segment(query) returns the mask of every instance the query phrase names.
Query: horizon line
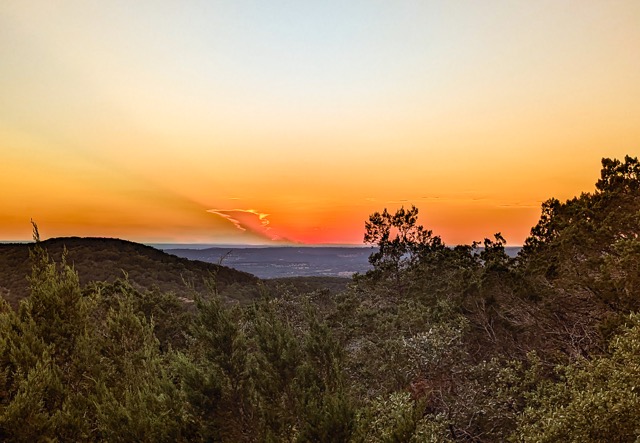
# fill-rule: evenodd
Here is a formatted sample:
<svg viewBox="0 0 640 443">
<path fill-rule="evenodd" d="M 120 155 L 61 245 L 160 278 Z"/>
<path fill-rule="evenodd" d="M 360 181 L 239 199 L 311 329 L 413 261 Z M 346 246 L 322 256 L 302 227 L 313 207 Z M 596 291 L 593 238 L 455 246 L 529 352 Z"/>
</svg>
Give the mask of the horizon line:
<svg viewBox="0 0 640 443">
<path fill-rule="evenodd" d="M 135 241 L 117 237 L 83 236 L 63 236 L 61 237 L 51 237 L 41 241 L 69 238 L 98 239 L 110 239 L 127 241 L 153 247 L 160 246 L 201 246 L 221 248 L 245 248 L 293 248 L 297 247 L 312 248 L 317 247 L 372 248 L 377 247 L 374 245 L 369 245 L 361 243 L 321 243 L 317 244 L 311 243 L 263 243 L 259 244 L 247 243 L 223 243 L 191 242 L 157 242 Z M 24 244 L 35 243 L 33 239 L 28 240 L 0 240 L 0 244 Z M 522 249 L 523 245 L 516 245 L 506 244 L 505 248 L 517 247 Z M 446 245 L 450 247 L 471 245 L 463 243 L 464 244 Z M 169 249 L 180 249 L 178 248 L 166 248 Z"/>
</svg>

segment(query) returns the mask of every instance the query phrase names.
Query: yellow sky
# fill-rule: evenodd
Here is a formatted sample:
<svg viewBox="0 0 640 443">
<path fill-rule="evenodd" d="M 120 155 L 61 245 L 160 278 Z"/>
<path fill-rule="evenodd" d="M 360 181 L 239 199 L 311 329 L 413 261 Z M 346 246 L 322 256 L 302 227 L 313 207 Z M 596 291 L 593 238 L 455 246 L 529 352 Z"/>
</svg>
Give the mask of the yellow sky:
<svg viewBox="0 0 640 443">
<path fill-rule="evenodd" d="M 450 244 L 471 242 L 501 231 L 510 244 L 521 244 L 538 217 L 540 203 L 550 197 L 566 198 L 594 188 L 602 158 L 640 154 L 640 1 L 425 1 L 294 2 L 222 1 L 6 1 L 0 4 L 0 241 L 30 238 L 30 217 L 37 221 L 44 237 L 68 235 L 113 236 L 147 242 L 267 243 L 275 240 L 312 243 L 360 243 L 369 213 L 414 204 L 421 210 L 421 221 Z"/>
</svg>

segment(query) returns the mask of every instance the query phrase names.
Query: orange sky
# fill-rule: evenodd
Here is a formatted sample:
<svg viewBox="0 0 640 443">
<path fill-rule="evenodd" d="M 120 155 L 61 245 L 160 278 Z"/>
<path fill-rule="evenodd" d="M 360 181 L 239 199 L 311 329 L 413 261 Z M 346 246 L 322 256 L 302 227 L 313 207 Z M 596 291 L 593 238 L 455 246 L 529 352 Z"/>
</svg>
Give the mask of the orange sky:
<svg viewBox="0 0 640 443">
<path fill-rule="evenodd" d="M 471 242 L 501 231 L 511 245 L 521 244 L 538 218 L 540 203 L 551 196 L 564 199 L 594 188 L 602 157 L 638 156 L 640 145 L 640 1 L 389 2 L 262 2 L 254 1 L 170 2 L 80 1 L 40 2 L 9 0 L 0 4 L 0 240 L 29 240 L 31 217 L 39 224 L 42 236 L 112 236 L 146 242 L 267 243 L 282 241 L 309 243 L 361 243 L 365 221 L 372 212 L 416 204 L 423 223 L 450 244 Z"/>
</svg>

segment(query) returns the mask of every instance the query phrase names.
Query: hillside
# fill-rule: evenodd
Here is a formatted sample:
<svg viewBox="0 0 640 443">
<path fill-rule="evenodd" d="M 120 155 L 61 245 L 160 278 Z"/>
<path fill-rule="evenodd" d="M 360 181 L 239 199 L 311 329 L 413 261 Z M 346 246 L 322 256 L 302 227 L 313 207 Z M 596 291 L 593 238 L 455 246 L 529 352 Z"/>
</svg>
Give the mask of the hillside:
<svg viewBox="0 0 640 443">
<path fill-rule="evenodd" d="M 198 293 L 206 293 L 208 289 L 205 282 L 214 275 L 221 294 L 236 298 L 251 298 L 257 294 L 258 278 L 248 273 L 235 270 L 224 266 L 181 258 L 144 245 L 124 240 L 107 238 L 88 238 L 71 237 L 49 239 L 41 243 L 55 261 L 60 262 L 63 249 L 68 251 L 67 260 L 78 272 L 81 286 L 96 281 L 113 282 L 126 276 L 135 287 L 142 289 L 151 289 L 156 287 L 163 292 L 173 292 L 179 295 L 188 293 L 187 284 L 192 286 Z M 0 293 L 14 306 L 29 293 L 29 284 L 26 277 L 31 274 L 31 264 L 29 256 L 29 249 L 34 244 L 0 244 Z"/>
</svg>

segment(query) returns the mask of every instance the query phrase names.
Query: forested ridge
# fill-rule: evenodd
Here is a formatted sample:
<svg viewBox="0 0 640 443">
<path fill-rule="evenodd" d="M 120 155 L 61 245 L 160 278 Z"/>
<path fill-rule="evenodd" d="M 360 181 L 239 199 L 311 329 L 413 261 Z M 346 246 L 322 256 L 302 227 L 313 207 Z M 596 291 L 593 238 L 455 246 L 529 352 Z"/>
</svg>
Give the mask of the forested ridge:
<svg viewBox="0 0 640 443">
<path fill-rule="evenodd" d="M 39 245 L 47 251 L 53 261 L 60 262 L 64 251 L 67 253 L 67 261 L 77 272 L 82 286 L 95 282 L 107 282 L 112 283 L 126 276 L 130 283 L 137 289 L 179 293 L 184 292 L 185 285 L 189 285 L 196 293 L 203 294 L 209 292 L 205 282 L 214 273 L 222 297 L 232 297 L 239 301 L 253 299 L 258 292 L 253 288 L 259 281 L 256 277 L 250 274 L 214 264 L 180 258 L 148 246 L 120 239 L 106 238 L 93 238 L 64 237 L 43 240 Z M 16 308 L 20 299 L 29 295 L 29 283 L 25 277 L 31 273 L 32 261 L 29 254 L 30 244 L 12 244 L 0 244 L 0 293 Z"/>
<path fill-rule="evenodd" d="M 344 292 L 319 290 L 303 293 L 286 286 L 260 285 L 251 303 L 228 303 L 214 269 L 205 284 L 207 291 L 197 290 L 193 284 L 171 291 L 140 287 L 123 278 L 84 283 L 64 252 L 52 255 L 43 241 L 31 246 L 30 294 L 15 307 L 4 301 L 0 307 L 0 441 L 181 441 L 278 442 L 636 442 L 640 434 L 640 162 L 629 156 L 623 160 L 605 159 L 594 191 L 563 202 L 551 198 L 543 204 L 541 216 L 517 258 L 506 255 L 504 239 L 499 233 L 476 244 L 447 247 L 438 235 L 420 225 L 416 207 L 372 214 L 365 225 L 365 242 L 377 247 L 370 260 L 374 270 L 355 277 Z"/>
</svg>

